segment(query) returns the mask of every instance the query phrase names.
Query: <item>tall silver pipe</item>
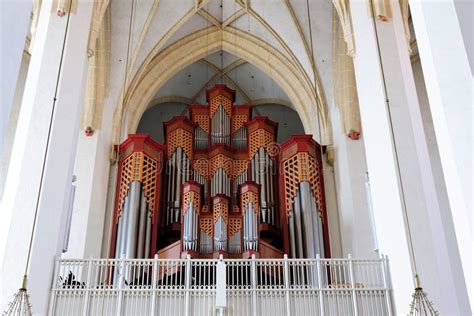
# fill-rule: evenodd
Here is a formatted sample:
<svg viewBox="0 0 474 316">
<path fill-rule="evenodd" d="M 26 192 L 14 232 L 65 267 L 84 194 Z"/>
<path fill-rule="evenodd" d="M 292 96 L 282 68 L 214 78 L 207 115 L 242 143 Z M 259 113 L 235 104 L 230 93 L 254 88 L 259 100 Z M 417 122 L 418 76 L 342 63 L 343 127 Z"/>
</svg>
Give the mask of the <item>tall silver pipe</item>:
<svg viewBox="0 0 474 316">
<path fill-rule="evenodd" d="M 258 219 L 256 214 L 254 210 L 254 207 L 252 203 L 250 203 L 251 207 L 251 216 L 253 223 L 252 240 L 253 240 L 252 244 L 253 246 L 253 250 L 255 250 L 256 252 L 258 245 Z"/>
<path fill-rule="evenodd" d="M 174 213 L 174 218 L 173 222 L 178 223 L 180 222 L 180 218 L 179 213 L 180 213 L 179 206 L 179 200 L 180 194 L 179 195 L 180 190 L 181 178 L 182 169 L 181 171 L 182 165 L 183 153 L 181 148 L 179 147 L 178 147 L 176 152 L 177 156 L 176 167 L 177 170 L 176 175 L 175 191 L 174 194 L 175 194 L 173 203 Z"/>
<path fill-rule="evenodd" d="M 264 223 L 268 223 L 267 218 L 268 220 L 267 213 L 267 205 L 266 194 L 265 177 L 265 173 L 264 169 L 265 165 L 264 158 L 265 160 L 265 153 L 263 148 L 259 148 L 258 155 L 258 176 L 259 180 L 258 182 L 261 186 L 261 192 L 260 190 L 261 200 L 261 204 L 262 222 Z"/>
<path fill-rule="evenodd" d="M 324 258 L 325 256 L 325 251 L 324 236 L 323 225 L 322 218 L 323 220 L 322 213 L 320 212 L 318 212 L 318 217 L 317 215 L 318 220 L 318 224 L 319 246 L 319 253 L 321 258 Z"/>
<path fill-rule="evenodd" d="M 249 250 L 250 242 L 250 214 L 248 210 L 248 208 L 245 212 L 244 217 L 244 249 L 245 251 Z"/>
<path fill-rule="evenodd" d="M 198 222 L 199 222 L 198 218 L 198 214 L 196 213 L 194 214 L 193 229 L 193 233 L 194 247 L 194 251 L 197 251 L 198 233 Z"/>
<path fill-rule="evenodd" d="M 301 201 L 301 209 L 303 216 L 303 228 L 305 241 L 305 250 L 307 258 L 315 258 L 315 246 L 314 229 L 312 226 L 313 222 L 312 217 L 311 192 L 309 183 L 305 181 L 299 184 Z"/>
<path fill-rule="evenodd" d="M 295 224 L 293 211 L 290 211 L 289 215 L 288 216 L 289 227 L 290 247 L 291 257 L 293 258 L 297 258 L 296 252 L 295 233 Z"/>
<path fill-rule="evenodd" d="M 120 240 L 121 240 L 119 253 L 116 256 L 116 258 L 121 258 L 125 256 L 126 255 L 127 235 L 127 229 L 129 225 L 130 203 L 129 199 L 130 201 L 129 195 L 130 197 L 130 190 L 129 192 L 125 199 L 124 206 L 122 212 L 123 224 L 123 228 L 121 233 Z"/>
<path fill-rule="evenodd" d="M 130 185 L 130 199 L 129 218 L 127 230 L 126 258 L 136 258 L 137 244 L 137 235 L 139 214 L 139 210 L 141 191 L 141 183 L 136 181 L 132 181 Z"/>
<path fill-rule="evenodd" d="M 137 251 L 137 258 L 144 258 L 144 252 L 146 233 L 146 222 L 147 212 L 148 214 L 146 199 L 143 193 L 142 192 L 140 201 L 139 218 L 138 240 Z"/>
<path fill-rule="evenodd" d="M 146 219 L 146 233 L 144 254 L 144 258 L 150 258 L 151 238 L 151 223 L 152 225 L 151 213 L 149 212 L 147 212 Z"/>
<path fill-rule="evenodd" d="M 302 217 L 300 205 L 301 205 L 300 199 L 301 199 L 299 192 L 295 198 L 293 206 L 294 213 L 295 229 L 296 253 L 296 257 L 299 258 L 304 258 L 303 245 L 303 236 Z"/>
<path fill-rule="evenodd" d="M 273 219 L 273 215 L 271 202 L 270 197 L 270 172 L 269 168 L 270 164 L 270 159 L 269 155 L 265 152 L 264 151 L 265 161 L 265 169 L 264 167 L 265 173 L 265 185 L 266 191 L 265 193 L 267 206 L 268 212 L 268 223 L 272 225 Z"/>
<path fill-rule="evenodd" d="M 124 222 L 124 214 L 122 209 L 122 213 L 120 217 L 119 216 L 119 221 L 116 235 L 115 254 L 115 258 L 120 258 L 121 255 L 120 250 L 121 252 L 122 237 L 122 233 Z"/>
<path fill-rule="evenodd" d="M 270 186 L 269 190 L 270 194 L 270 204 L 272 208 L 272 213 L 273 215 L 272 220 L 272 224 L 275 225 L 277 221 L 276 220 L 275 201 L 274 182 L 274 176 L 273 178 L 274 172 L 274 167 L 273 160 L 271 159 L 269 159 L 269 174 L 268 176 L 270 180 Z"/>
<path fill-rule="evenodd" d="M 202 231 L 201 232 L 201 236 L 200 241 L 201 239 L 200 248 L 200 252 L 203 253 L 212 253 L 212 241 L 211 236 L 209 236 L 206 232 Z"/>
<path fill-rule="evenodd" d="M 319 215 L 320 213 L 317 208 L 316 200 L 312 194 L 311 190 L 311 188 L 309 192 L 311 196 L 311 205 L 312 221 L 312 225 L 314 240 L 314 247 L 315 255 L 319 254 L 321 256 L 320 257 L 324 258 L 324 254 L 321 253 L 321 248 L 320 248 L 322 240 L 320 240 L 320 233 L 319 235 L 320 227 L 320 219 Z"/>
</svg>

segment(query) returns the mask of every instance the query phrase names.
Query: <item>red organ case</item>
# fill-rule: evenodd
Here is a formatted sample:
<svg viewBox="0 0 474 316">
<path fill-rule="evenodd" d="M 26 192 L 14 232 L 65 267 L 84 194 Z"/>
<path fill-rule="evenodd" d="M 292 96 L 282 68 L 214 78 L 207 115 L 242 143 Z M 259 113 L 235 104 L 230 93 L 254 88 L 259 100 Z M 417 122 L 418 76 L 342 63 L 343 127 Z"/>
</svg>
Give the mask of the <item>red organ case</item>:
<svg viewBox="0 0 474 316">
<path fill-rule="evenodd" d="M 166 141 L 164 145 L 156 143 L 147 135 L 142 134 L 132 135 L 118 147 L 119 165 L 110 256 L 118 258 L 150 258 L 157 253 L 160 258 L 181 258 L 189 254 L 194 258 L 215 258 L 221 255 L 230 258 L 248 258 L 252 255 L 265 258 L 281 258 L 285 252 L 291 257 L 300 258 L 329 257 L 329 246 L 320 145 L 313 140 L 311 135 L 294 135 L 282 145 L 276 143 L 277 124 L 266 117 L 251 117 L 251 107 L 247 105 L 234 105 L 236 92 L 221 83 L 206 91 L 207 105 L 190 105 L 189 116 L 175 117 L 164 124 Z"/>
</svg>

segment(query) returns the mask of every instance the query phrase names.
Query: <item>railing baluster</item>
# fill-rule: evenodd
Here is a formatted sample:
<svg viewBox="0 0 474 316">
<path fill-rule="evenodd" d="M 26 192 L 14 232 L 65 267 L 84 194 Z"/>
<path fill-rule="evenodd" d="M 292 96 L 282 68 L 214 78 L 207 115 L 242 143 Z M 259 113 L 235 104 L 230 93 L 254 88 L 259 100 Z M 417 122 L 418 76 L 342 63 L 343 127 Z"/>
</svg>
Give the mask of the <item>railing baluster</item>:
<svg viewBox="0 0 474 316">
<path fill-rule="evenodd" d="M 85 291 L 84 295 L 85 295 L 84 299 L 83 314 L 85 316 L 87 316 L 89 312 L 89 305 L 90 297 L 92 286 L 91 282 L 93 263 L 93 261 L 90 257 L 87 267 L 87 274 L 85 286 Z"/>
<path fill-rule="evenodd" d="M 287 316 L 290 316 L 291 314 L 290 298 L 290 294 L 289 287 L 290 289 L 289 280 L 289 269 L 288 258 L 287 254 L 284 254 L 284 285 L 285 289 L 286 305 Z"/>
<path fill-rule="evenodd" d="M 353 266 L 353 262 L 351 254 L 348 255 L 349 271 L 350 283 L 351 287 L 352 297 L 353 306 L 354 314 L 356 316 L 358 316 L 357 295 L 357 292 L 355 286 L 354 275 Z"/>
<path fill-rule="evenodd" d="M 253 316 L 257 316 L 257 270 L 255 254 L 252 254 L 251 261 L 251 281 L 252 301 L 252 312 Z"/>
<path fill-rule="evenodd" d="M 125 259 L 122 257 L 118 262 L 120 268 L 119 269 L 119 276 L 118 289 L 117 287 L 118 292 L 117 305 L 116 315 L 119 316 L 121 315 L 122 311 L 123 291 L 122 292 L 123 287 L 125 271 Z M 117 268 L 117 267 L 118 266 L 114 267 Z"/>
<path fill-rule="evenodd" d="M 325 312 L 324 307 L 324 301 L 323 292 L 324 294 L 323 287 L 323 276 L 321 264 L 321 260 L 319 254 L 317 254 L 316 259 L 317 268 L 318 278 L 318 290 L 319 294 L 318 296 L 319 300 L 320 316 L 324 316 Z"/>
<path fill-rule="evenodd" d="M 392 316 L 393 312 L 393 310 L 391 298 L 391 285 L 389 281 L 388 266 L 388 258 L 382 254 L 381 259 L 381 263 L 380 261 L 381 266 L 383 282 L 383 286 L 385 290 L 385 295 L 388 313 L 389 316 Z"/>
<path fill-rule="evenodd" d="M 185 267 L 185 315 L 188 316 L 190 315 L 190 298 L 191 278 L 191 258 L 189 254 L 188 254 L 186 258 Z"/>
<path fill-rule="evenodd" d="M 156 253 L 153 260 L 152 271 L 152 278 L 151 276 L 152 283 L 151 302 L 151 315 L 156 315 L 156 302 L 157 290 L 156 292 L 157 286 L 157 278 L 159 271 L 158 260 L 158 256 Z"/>
</svg>

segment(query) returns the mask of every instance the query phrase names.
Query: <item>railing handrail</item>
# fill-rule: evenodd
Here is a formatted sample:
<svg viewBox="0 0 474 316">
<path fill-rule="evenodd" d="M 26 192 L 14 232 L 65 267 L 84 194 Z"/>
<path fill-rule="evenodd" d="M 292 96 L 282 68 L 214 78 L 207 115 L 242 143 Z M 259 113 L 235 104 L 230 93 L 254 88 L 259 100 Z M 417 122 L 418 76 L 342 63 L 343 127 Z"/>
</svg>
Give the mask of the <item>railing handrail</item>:
<svg viewBox="0 0 474 316">
<path fill-rule="evenodd" d="M 153 263 L 154 261 L 163 262 L 184 262 L 188 259 L 175 259 L 161 258 L 155 259 L 151 258 L 143 259 L 112 258 L 86 258 L 82 259 L 78 258 L 62 258 L 57 261 L 62 262 L 90 262 L 88 261 L 97 262 L 146 262 Z M 367 263 L 373 262 L 374 263 L 378 263 L 383 262 L 386 258 L 364 259 L 334 258 L 287 258 L 288 262 L 347 262 L 351 261 L 354 263 L 360 262 Z M 245 259 L 239 258 L 233 259 L 227 258 L 222 260 L 225 262 L 248 262 L 252 260 L 259 262 L 284 262 L 285 258 L 257 258 L 253 259 L 251 258 Z M 191 258 L 192 262 L 218 262 L 220 259 L 213 259 Z"/>
<path fill-rule="evenodd" d="M 144 310 L 138 314 L 156 310 L 168 298 L 175 301 L 183 315 L 188 315 L 193 308 L 190 304 L 204 295 L 217 302 L 217 297 L 230 299 L 236 297 L 246 302 L 251 308 L 250 315 L 258 315 L 260 300 L 274 297 L 284 302 L 286 315 L 292 316 L 292 308 L 302 308 L 307 304 L 302 301 L 305 297 L 313 300 L 315 309 L 311 314 L 324 316 L 327 309 L 341 312 L 334 298 L 351 300 L 344 303 L 345 313 L 353 315 L 363 314 L 367 298 L 372 301 L 377 310 L 383 311 L 380 315 L 392 315 L 391 286 L 388 274 L 388 258 L 384 257 L 367 259 L 341 258 L 330 258 L 298 259 L 285 257 L 268 259 L 264 258 L 234 259 L 193 259 L 189 258 L 175 259 L 156 258 L 150 259 L 112 259 L 102 258 L 76 259 L 66 258 L 57 260 L 51 293 L 51 310 L 60 314 L 69 310 L 62 310 L 66 305 L 58 303 L 68 299 L 79 301 L 84 315 L 99 305 L 97 299 L 106 300 L 116 308 L 114 314 L 119 315 L 131 306 L 130 299 L 141 297 Z M 211 301 L 201 301 L 203 308 L 213 307 Z M 238 308 L 236 303 L 231 303 L 234 308 Z"/>
</svg>

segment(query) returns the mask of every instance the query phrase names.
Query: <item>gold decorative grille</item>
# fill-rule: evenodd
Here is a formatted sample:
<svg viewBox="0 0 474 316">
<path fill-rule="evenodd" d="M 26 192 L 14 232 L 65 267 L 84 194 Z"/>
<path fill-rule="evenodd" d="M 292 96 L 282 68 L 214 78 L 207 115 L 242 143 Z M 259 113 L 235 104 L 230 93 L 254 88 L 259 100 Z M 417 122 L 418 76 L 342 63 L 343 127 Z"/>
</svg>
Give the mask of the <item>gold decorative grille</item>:
<svg viewBox="0 0 474 316">
<path fill-rule="evenodd" d="M 210 118 L 212 118 L 217 110 L 219 106 L 222 106 L 225 112 L 227 113 L 228 117 L 232 117 L 232 103 L 231 99 L 228 98 L 221 95 L 220 95 L 210 100 L 209 104 L 210 108 Z"/>
<path fill-rule="evenodd" d="M 210 217 L 201 217 L 199 221 L 200 221 L 200 230 L 204 231 L 207 235 L 212 236 L 213 228 L 213 219 Z"/>
<path fill-rule="evenodd" d="M 227 203 L 221 202 L 217 202 L 213 207 L 213 223 L 215 224 L 218 218 L 221 217 L 223 218 L 225 223 L 227 224 L 228 222 L 228 208 Z"/>
<path fill-rule="evenodd" d="M 167 151 L 168 157 L 171 157 L 178 147 L 181 147 L 186 154 L 188 158 L 191 158 L 192 148 L 193 145 L 192 140 L 193 137 L 191 133 L 181 128 L 179 128 L 167 134 Z"/>
<path fill-rule="evenodd" d="M 260 148 L 267 148 L 268 145 L 274 142 L 274 135 L 268 131 L 264 129 L 257 129 L 249 134 L 248 142 L 249 144 L 249 158 L 252 159 L 253 157 L 259 149 Z"/>
<path fill-rule="evenodd" d="M 130 183 L 133 181 L 137 181 L 142 183 L 142 189 L 148 205 L 148 209 L 153 212 L 154 211 L 156 190 L 157 190 L 156 183 L 158 168 L 158 161 L 145 154 L 142 152 L 135 152 L 125 159 L 121 164 L 121 170 L 120 177 L 118 209 L 117 215 L 120 216 L 126 196 L 127 196 L 130 188 Z"/>
<path fill-rule="evenodd" d="M 196 210 L 199 210 L 200 208 L 200 195 L 198 192 L 194 191 L 189 191 L 183 195 L 183 204 L 182 209 L 183 217 L 187 211 L 190 204 L 192 201 Z"/>
<path fill-rule="evenodd" d="M 193 169 L 196 173 L 196 171 L 201 175 L 207 179 L 208 179 L 209 175 L 209 167 L 208 160 L 206 159 L 196 159 L 198 160 L 194 160 L 194 164 Z"/>
<path fill-rule="evenodd" d="M 248 160 L 233 160 L 232 166 L 233 174 L 233 179 L 234 179 L 242 174 L 248 170 Z"/>
<path fill-rule="evenodd" d="M 233 133 L 243 127 L 246 122 L 247 124 L 248 119 L 247 115 L 233 115 L 232 118 L 232 133 Z"/>
<path fill-rule="evenodd" d="M 257 215 L 260 208 L 258 194 L 255 192 L 251 191 L 247 191 L 241 195 L 241 210 L 244 215 L 247 210 L 249 202 L 250 203 L 252 203 L 254 207 L 254 211 Z"/>
<path fill-rule="evenodd" d="M 143 159 L 142 176 L 141 180 L 142 184 L 142 189 L 144 193 L 145 198 L 148 205 L 148 209 L 152 212 L 152 221 L 154 218 L 153 214 L 155 206 L 155 201 L 156 193 L 158 189 L 156 185 L 157 183 L 156 178 L 157 180 L 158 162 L 147 155 L 144 155 Z"/>
<path fill-rule="evenodd" d="M 206 114 L 197 114 L 193 116 L 194 122 L 196 122 L 200 128 L 204 130 L 207 133 L 209 133 L 209 116 Z"/>
<path fill-rule="evenodd" d="M 209 176 L 213 176 L 216 171 L 220 168 L 223 168 L 227 174 L 228 176 L 232 175 L 232 159 L 222 154 L 218 154 L 210 158 L 210 172 Z"/>
<path fill-rule="evenodd" d="M 241 230 L 241 228 L 242 220 L 239 218 L 230 218 L 229 221 L 229 237 L 233 235 L 237 232 Z"/>
<path fill-rule="evenodd" d="M 292 207 L 293 201 L 297 192 L 299 183 L 306 181 L 310 183 L 312 192 L 317 202 L 318 209 L 322 210 L 322 193 L 319 185 L 321 180 L 320 171 L 318 167 L 315 158 L 304 152 L 299 152 L 290 158 L 282 162 L 284 175 L 284 184 L 286 203 L 286 210 L 288 214 Z"/>
</svg>

